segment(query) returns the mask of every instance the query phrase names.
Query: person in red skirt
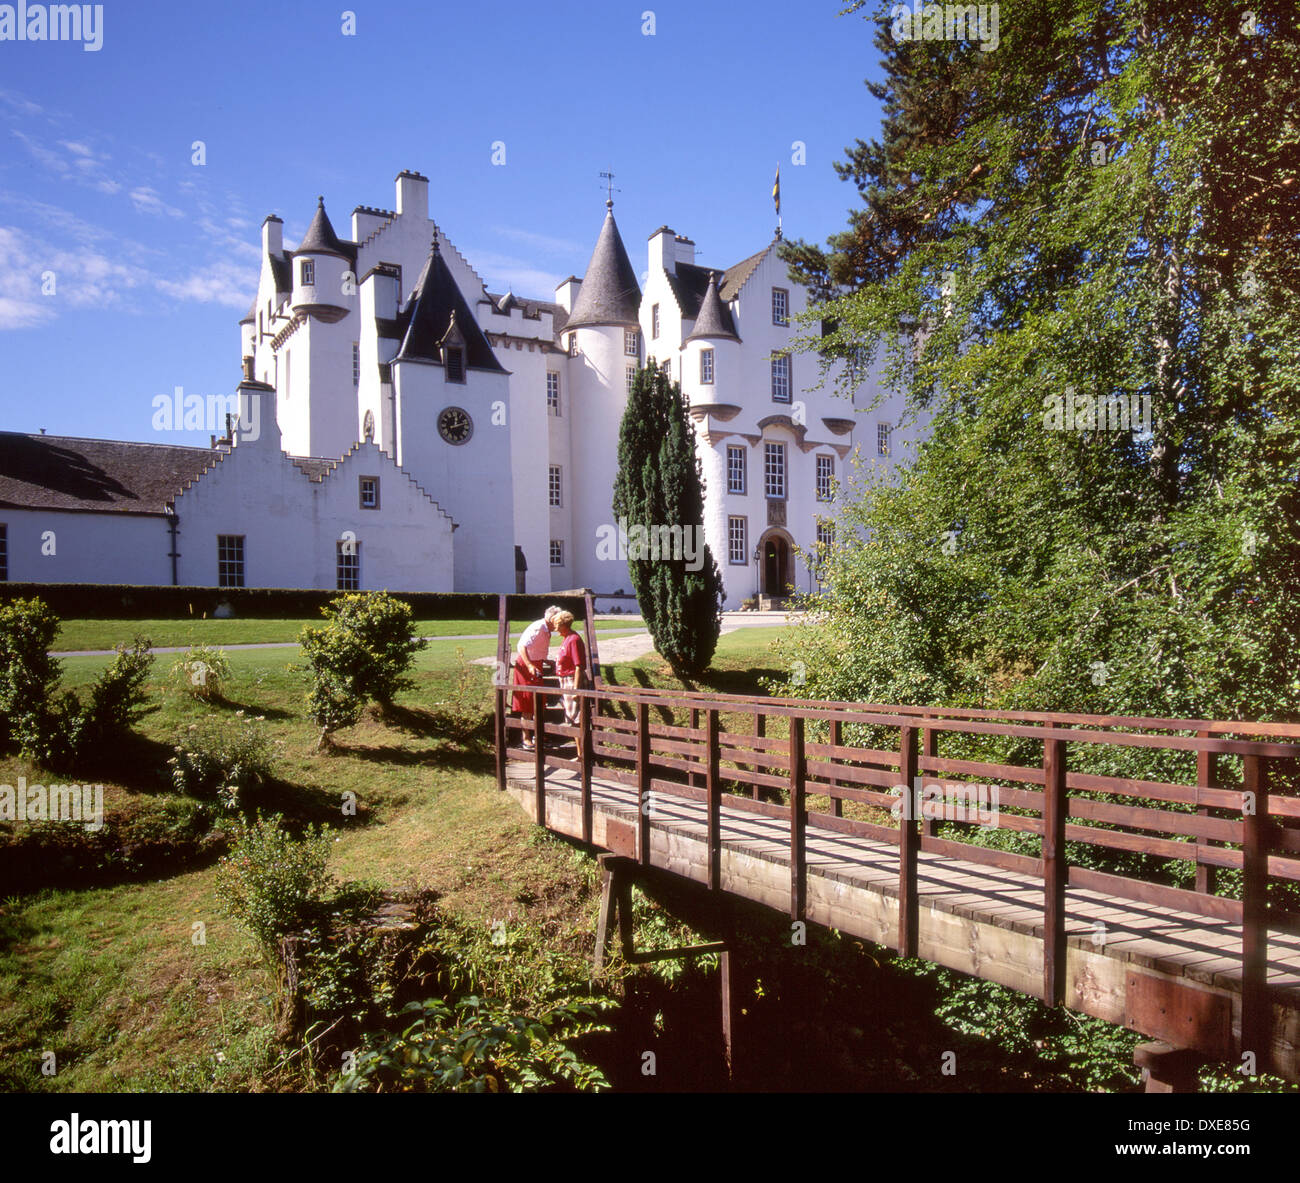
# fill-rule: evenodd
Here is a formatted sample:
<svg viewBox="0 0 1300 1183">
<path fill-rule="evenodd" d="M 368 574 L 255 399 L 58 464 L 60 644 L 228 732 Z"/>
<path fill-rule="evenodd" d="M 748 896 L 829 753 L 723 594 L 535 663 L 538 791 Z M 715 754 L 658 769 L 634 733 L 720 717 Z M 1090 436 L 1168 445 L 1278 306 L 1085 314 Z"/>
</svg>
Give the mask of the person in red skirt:
<svg viewBox="0 0 1300 1183">
<path fill-rule="evenodd" d="M 584 639 L 572 629 L 574 619 L 573 614 L 567 611 L 561 611 L 553 618 L 553 622 L 561 637 L 561 647 L 555 666 L 562 687 L 569 690 L 581 688 L 581 680 L 586 667 L 586 653 Z M 562 696 L 564 713 L 568 723 L 575 726 L 578 722 L 579 701 L 576 695 L 567 694 Z"/>
<path fill-rule="evenodd" d="M 520 637 L 513 665 L 513 683 L 517 686 L 535 686 L 542 684 L 542 665 L 549 651 L 551 633 L 554 629 L 554 617 L 560 610 L 554 606 L 547 609 L 542 619 L 531 624 Z M 526 691 L 516 690 L 512 696 L 512 710 L 521 716 L 531 720 L 534 716 L 535 695 Z M 533 750 L 534 744 L 531 734 L 525 733 L 521 744 L 526 750 Z"/>
</svg>

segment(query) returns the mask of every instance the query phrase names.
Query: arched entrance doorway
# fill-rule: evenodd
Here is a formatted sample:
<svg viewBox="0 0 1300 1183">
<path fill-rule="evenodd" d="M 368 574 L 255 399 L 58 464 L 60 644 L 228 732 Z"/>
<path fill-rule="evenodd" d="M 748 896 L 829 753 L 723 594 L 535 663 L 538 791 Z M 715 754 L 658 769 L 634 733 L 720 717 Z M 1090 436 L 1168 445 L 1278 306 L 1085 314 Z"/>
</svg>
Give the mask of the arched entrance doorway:
<svg viewBox="0 0 1300 1183">
<path fill-rule="evenodd" d="M 760 542 L 760 577 L 762 594 L 770 596 L 785 596 L 789 594 L 793 578 L 790 543 L 783 533 L 771 531 Z"/>
</svg>

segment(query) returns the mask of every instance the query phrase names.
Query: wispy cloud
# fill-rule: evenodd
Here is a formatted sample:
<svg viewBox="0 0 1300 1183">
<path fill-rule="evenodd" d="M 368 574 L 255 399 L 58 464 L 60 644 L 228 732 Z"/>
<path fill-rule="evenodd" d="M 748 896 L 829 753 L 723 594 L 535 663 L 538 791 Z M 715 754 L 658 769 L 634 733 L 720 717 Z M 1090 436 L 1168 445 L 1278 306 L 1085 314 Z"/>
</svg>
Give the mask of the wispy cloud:
<svg viewBox="0 0 1300 1183">
<path fill-rule="evenodd" d="M 103 307 L 119 304 L 127 293 L 151 282 L 149 270 L 86 247 L 69 250 L 50 246 L 14 227 L 0 226 L 0 311 L 0 329 L 8 330 L 35 327 L 54 319 L 61 307 Z"/>
<path fill-rule="evenodd" d="M 526 230 L 518 227 L 502 226 L 494 226 L 491 231 L 505 238 L 521 243 L 535 250 L 550 254 L 564 254 L 583 253 L 583 245 L 571 241 Z"/>
<path fill-rule="evenodd" d="M 178 300 L 201 303 L 215 303 L 244 311 L 257 287 L 258 268 L 241 266 L 230 262 L 223 262 L 196 272 L 178 281 L 160 280 L 156 284 L 160 291 Z"/>
<path fill-rule="evenodd" d="M 555 288 L 565 276 L 538 268 L 532 262 L 484 249 L 471 248 L 463 252 L 474 261 L 474 267 L 491 290 L 498 291 L 511 290 L 518 295 L 535 299 L 552 300 Z"/>
</svg>

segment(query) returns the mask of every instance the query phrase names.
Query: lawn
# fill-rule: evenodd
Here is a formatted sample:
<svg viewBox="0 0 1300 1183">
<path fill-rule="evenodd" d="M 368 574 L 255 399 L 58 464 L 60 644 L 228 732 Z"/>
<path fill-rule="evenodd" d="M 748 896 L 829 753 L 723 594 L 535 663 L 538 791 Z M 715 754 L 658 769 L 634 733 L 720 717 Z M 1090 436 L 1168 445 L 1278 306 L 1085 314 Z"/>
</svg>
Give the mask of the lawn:
<svg viewBox="0 0 1300 1183">
<path fill-rule="evenodd" d="M 163 620 L 101 619 L 70 619 L 63 622 L 55 647 L 58 652 L 107 650 L 140 634 L 148 636 L 155 647 L 187 646 L 198 643 L 214 646 L 267 643 L 291 643 L 297 641 L 304 627 L 320 625 L 321 617 L 306 619 L 169 619 Z M 468 619 L 416 621 L 416 634 L 428 637 L 482 635 L 495 637 L 497 630 L 496 620 Z M 627 622 L 598 621 L 597 634 L 636 630 L 642 627 L 639 618 L 629 617 Z M 511 621 L 511 635 L 515 638 L 530 621 Z"/>
<path fill-rule="evenodd" d="M 593 861 L 537 830 L 493 779 L 488 727 L 491 669 L 470 662 L 494 651 L 494 637 L 471 641 L 434 640 L 415 660 L 415 689 L 401 696 L 394 718 L 385 722 L 372 709 L 358 726 L 340 733 L 335 755 L 316 754 L 316 729 L 302 713 L 308 677 L 285 654 L 264 650 L 229 651 L 233 678 L 224 702 L 208 708 L 167 677 L 173 658 L 158 657 L 148 685 L 150 707 L 124 751 L 103 754 L 102 766 L 78 772 L 105 785 L 105 809 L 120 835 L 134 837 L 186 822 L 191 802 L 172 793 L 163 773 L 173 737 L 206 712 L 260 716 L 280 749 L 275 781 L 263 804 L 287 816 L 331 825 L 337 831 L 331 870 L 338 879 L 365 879 L 390 889 L 433 888 L 456 915 L 472 925 L 507 924 L 512 959 L 561 953 L 589 958 L 594 944 L 595 876 Z M 272 1031 L 274 981 L 245 932 L 219 911 L 214 892 L 215 868 L 209 860 L 141 879 L 126 862 L 100 885 L 24 892 L 0 903 L 0 1090 L 247 1090 L 312 1087 L 307 1055 L 276 1045 Z M 737 632 L 721 639 L 717 678 L 734 681 L 767 650 L 771 634 Z M 670 677 L 661 659 L 652 655 L 608 668 L 612 682 L 666 684 Z M 63 659 L 65 685 L 85 685 L 105 663 L 103 656 Z M 0 781 L 37 780 L 43 771 L 18 758 L 0 759 Z M 357 794 L 355 817 L 340 809 L 346 792 Z M 41 1074 L 53 1051 L 54 1076 Z"/>
</svg>

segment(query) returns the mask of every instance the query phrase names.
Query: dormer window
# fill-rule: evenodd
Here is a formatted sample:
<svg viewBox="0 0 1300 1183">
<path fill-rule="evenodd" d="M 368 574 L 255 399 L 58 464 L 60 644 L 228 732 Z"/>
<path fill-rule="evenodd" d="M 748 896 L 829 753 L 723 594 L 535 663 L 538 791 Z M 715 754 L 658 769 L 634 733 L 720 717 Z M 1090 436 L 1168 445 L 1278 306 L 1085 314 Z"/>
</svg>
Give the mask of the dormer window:
<svg viewBox="0 0 1300 1183">
<path fill-rule="evenodd" d="M 446 378 L 447 382 L 465 383 L 464 350 L 458 347 L 448 347 L 445 354 Z"/>
<path fill-rule="evenodd" d="M 314 285 L 315 280 L 314 267 L 314 261 L 309 259 L 300 260 L 300 283 L 304 286 Z"/>
</svg>

